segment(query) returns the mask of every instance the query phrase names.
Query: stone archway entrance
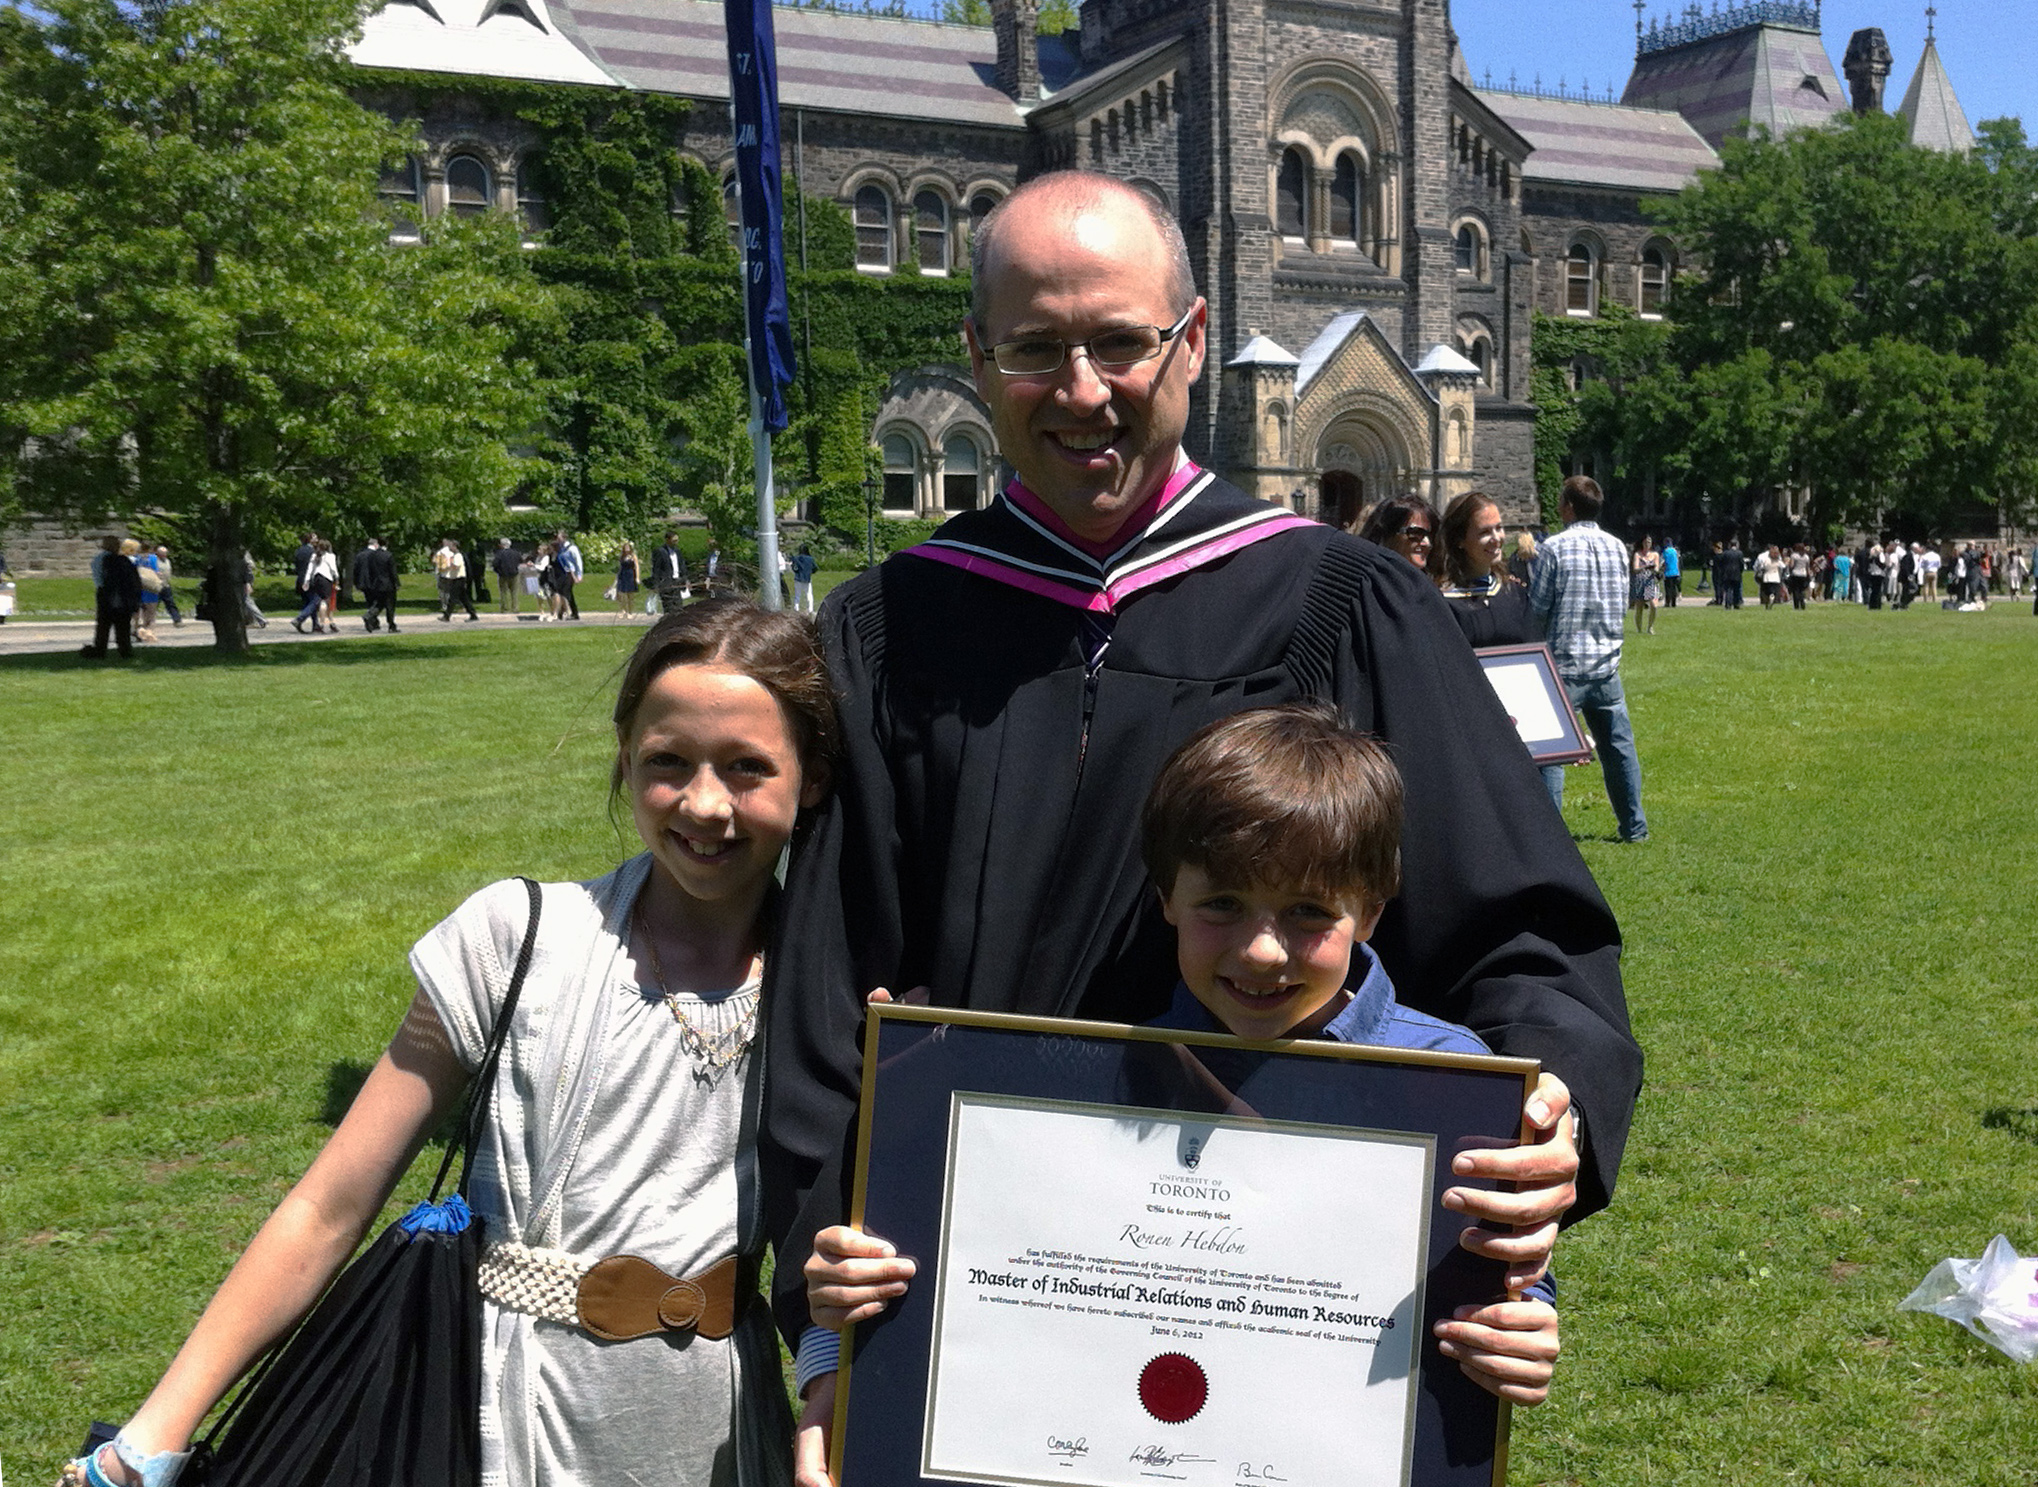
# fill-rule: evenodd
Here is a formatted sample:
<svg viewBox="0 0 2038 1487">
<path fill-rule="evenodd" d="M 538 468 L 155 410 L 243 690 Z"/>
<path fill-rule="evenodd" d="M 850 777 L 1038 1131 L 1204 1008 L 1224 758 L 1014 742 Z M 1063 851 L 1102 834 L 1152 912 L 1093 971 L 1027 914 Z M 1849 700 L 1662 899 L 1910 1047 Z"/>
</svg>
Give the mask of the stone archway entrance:
<svg viewBox="0 0 2038 1487">
<path fill-rule="evenodd" d="M 1326 522 L 1354 531 L 1368 505 L 1402 492 L 1408 486 L 1413 463 L 1399 435 L 1385 423 L 1362 415 L 1347 415 L 1337 420 L 1319 439 L 1315 462 L 1319 470 L 1319 517 Z"/>
<path fill-rule="evenodd" d="M 1360 476 L 1346 468 L 1325 469 L 1319 481 L 1319 520 L 1344 530 L 1355 531 L 1366 504 L 1364 482 Z"/>
</svg>

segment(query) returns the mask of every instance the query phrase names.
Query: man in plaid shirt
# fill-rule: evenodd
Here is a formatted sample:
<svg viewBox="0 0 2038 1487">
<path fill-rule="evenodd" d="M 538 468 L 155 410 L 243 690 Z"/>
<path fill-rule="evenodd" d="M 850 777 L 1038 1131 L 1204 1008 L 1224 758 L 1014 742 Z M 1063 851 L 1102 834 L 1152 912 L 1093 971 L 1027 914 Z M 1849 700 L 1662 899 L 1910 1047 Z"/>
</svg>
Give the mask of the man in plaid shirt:
<svg viewBox="0 0 2038 1487">
<path fill-rule="evenodd" d="M 1604 498 L 1595 480 L 1573 475 L 1563 486 L 1559 512 L 1565 529 L 1541 544 L 1530 584 L 1530 602 L 1553 653 L 1559 677 L 1593 735 L 1622 841 L 1646 841 L 1649 832 L 1641 803 L 1641 773 L 1619 671 L 1630 578 L 1629 552 L 1624 543 L 1597 526 Z M 1553 801 L 1562 809 L 1563 767 L 1547 765 L 1542 771 Z"/>
</svg>

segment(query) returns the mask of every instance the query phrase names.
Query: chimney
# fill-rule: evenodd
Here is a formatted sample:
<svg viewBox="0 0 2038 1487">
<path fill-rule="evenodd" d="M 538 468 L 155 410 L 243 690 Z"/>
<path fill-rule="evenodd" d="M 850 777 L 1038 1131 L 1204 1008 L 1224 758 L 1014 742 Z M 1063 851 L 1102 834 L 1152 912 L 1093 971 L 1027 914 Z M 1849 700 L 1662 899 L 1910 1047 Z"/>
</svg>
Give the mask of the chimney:
<svg viewBox="0 0 2038 1487">
<path fill-rule="evenodd" d="M 1024 106 L 1037 102 L 1041 96 L 1037 28 L 1037 0 L 991 0 L 996 46 L 996 78 L 999 88 Z"/>
<path fill-rule="evenodd" d="M 1849 81 L 1853 112 L 1862 115 L 1883 112 L 1884 83 L 1892 68 L 1892 56 L 1882 29 L 1870 27 L 1853 33 L 1844 56 L 1843 73 Z"/>
</svg>

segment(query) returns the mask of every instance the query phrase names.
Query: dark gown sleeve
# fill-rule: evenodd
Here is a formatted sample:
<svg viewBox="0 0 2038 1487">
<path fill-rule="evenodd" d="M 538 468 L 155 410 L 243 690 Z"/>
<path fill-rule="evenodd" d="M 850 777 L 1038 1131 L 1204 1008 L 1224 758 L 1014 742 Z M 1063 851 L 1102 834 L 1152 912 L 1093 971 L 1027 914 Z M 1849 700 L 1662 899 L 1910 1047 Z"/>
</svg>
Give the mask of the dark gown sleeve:
<svg viewBox="0 0 2038 1487">
<path fill-rule="evenodd" d="M 802 1272 L 815 1231 L 846 1220 L 849 1208 L 844 1133 L 854 1119 L 861 1080 L 860 1039 L 866 993 L 878 985 L 903 993 L 897 980 L 903 939 L 894 797 L 866 646 L 883 638 L 867 628 L 880 614 L 874 603 L 857 612 L 847 601 L 868 580 L 856 580 L 831 595 L 819 617 L 842 717 L 842 748 L 831 795 L 806 824 L 795 846 L 765 974 L 766 1090 L 759 1136 L 765 1219 L 776 1249 L 773 1303 L 776 1319 L 792 1346 L 808 1323 Z"/>
<path fill-rule="evenodd" d="M 1385 912 L 1373 941 L 1407 1004 L 1472 1028 L 1499 1053 L 1537 1058 L 1569 1086 L 1588 1123 L 1574 1220 L 1608 1203 L 1642 1080 L 1642 1056 L 1630 1030 L 1620 972 L 1621 941 L 1616 922 L 1440 594 L 1408 565 L 1366 559 L 1369 570 L 1351 602 L 1351 639 L 1334 676 L 1337 699 L 1353 719 L 1385 739 L 1406 781 L 1402 893 Z"/>
</svg>

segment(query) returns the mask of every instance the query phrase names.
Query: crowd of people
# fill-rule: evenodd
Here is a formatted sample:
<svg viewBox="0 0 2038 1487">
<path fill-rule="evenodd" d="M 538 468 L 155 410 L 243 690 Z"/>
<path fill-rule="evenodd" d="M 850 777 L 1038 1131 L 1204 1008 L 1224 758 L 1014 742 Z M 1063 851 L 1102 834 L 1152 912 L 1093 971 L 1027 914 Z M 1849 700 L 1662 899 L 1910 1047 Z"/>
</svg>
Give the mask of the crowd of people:
<svg viewBox="0 0 2038 1487">
<path fill-rule="evenodd" d="M 1864 541 L 1852 550 L 1835 544 L 1768 544 L 1749 557 L 1733 537 L 1713 543 L 1709 572 L 1714 593 L 1708 604 L 1730 608 L 1742 608 L 1743 575 L 1752 567 L 1762 608 L 1780 608 L 1786 597 L 1795 610 L 1823 602 L 1853 602 L 1871 609 L 1907 609 L 1921 599 L 1953 610 L 1984 611 L 1993 593 L 2017 600 L 2029 585 L 2038 552 L 1977 542 L 1932 544 L 1894 539 Z"/>
</svg>

